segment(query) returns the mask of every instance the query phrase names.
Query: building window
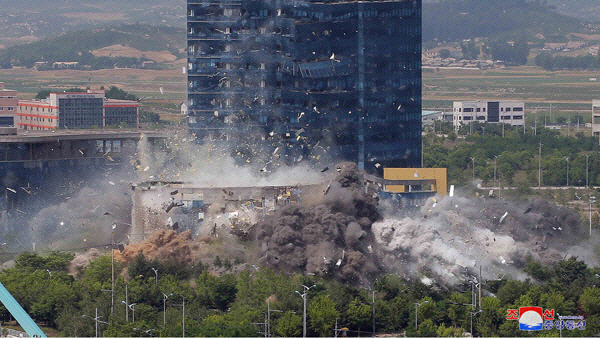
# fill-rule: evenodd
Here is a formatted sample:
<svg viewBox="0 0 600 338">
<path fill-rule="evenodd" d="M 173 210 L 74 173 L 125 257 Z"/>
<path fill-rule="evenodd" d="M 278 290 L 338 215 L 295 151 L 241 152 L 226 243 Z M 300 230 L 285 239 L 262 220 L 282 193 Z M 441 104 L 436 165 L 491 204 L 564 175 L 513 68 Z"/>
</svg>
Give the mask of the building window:
<svg viewBox="0 0 600 338">
<path fill-rule="evenodd" d="M 472 112 L 475 110 L 472 108 L 464 108 L 464 110 L 463 108 L 464 112 Z"/>
<path fill-rule="evenodd" d="M 481 112 L 481 108 L 476 108 L 476 112 Z"/>
<path fill-rule="evenodd" d="M 521 115 L 517 115 L 513 116 L 513 119 L 516 120 L 522 120 L 523 118 L 523 116 Z"/>
<path fill-rule="evenodd" d="M 506 112 L 510 112 L 511 110 L 510 106 L 509 108 L 508 106 L 506 109 Z"/>
<path fill-rule="evenodd" d="M 514 107 L 513 110 L 515 112 L 521 112 L 523 111 L 523 107 Z"/>
<path fill-rule="evenodd" d="M 464 120 L 472 120 L 472 116 L 464 116 Z"/>
</svg>

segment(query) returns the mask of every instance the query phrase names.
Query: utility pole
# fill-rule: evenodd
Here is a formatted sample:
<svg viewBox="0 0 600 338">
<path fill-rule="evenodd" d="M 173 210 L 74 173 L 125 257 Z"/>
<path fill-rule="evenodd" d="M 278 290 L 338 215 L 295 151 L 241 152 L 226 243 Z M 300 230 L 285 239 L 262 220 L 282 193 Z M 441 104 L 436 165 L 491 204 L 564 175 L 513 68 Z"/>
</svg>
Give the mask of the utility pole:
<svg viewBox="0 0 600 338">
<path fill-rule="evenodd" d="M 375 291 L 373 288 L 372 293 L 372 334 L 374 338 L 376 334 L 375 313 Z"/>
<path fill-rule="evenodd" d="M 541 170 L 542 152 L 542 144 L 540 141 L 539 146 L 539 160 L 538 177 L 538 188 L 541 189 Z"/>
<path fill-rule="evenodd" d="M 569 157 L 565 157 L 567 165 L 567 178 L 566 176 L 567 181 L 567 185 L 565 186 L 569 187 Z"/>
<path fill-rule="evenodd" d="M 586 155 L 586 188 L 589 188 L 589 159 L 590 155 Z"/>
<path fill-rule="evenodd" d="M 303 306 L 303 338 L 305 338 L 307 333 L 307 299 L 308 291 L 313 288 L 317 285 L 313 285 L 309 287 L 304 285 L 302 285 L 304 290 L 303 293 L 296 291 L 295 292 L 302 297 L 304 305 Z"/>
<path fill-rule="evenodd" d="M 111 316 L 113 315 L 114 311 L 114 302 L 115 284 L 115 280 L 114 261 L 114 250 L 115 246 L 114 233 L 117 226 L 116 222 L 112 225 L 111 238 Z"/>
<path fill-rule="evenodd" d="M 99 337 L 99 323 L 108 324 L 107 322 L 103 321 L 100 320 L 101 316 L 98 316 L 98 308 L 96 308 L 95 311 L 95 317 L 88 316 L 86 315 L 82 315 L 83 318 L 87 318 L 91 319 L 95 321 L 95 337 Z"/>
<path fill-rule="evenodd" d="M 537 136 L 537 116 L 538 118 L 537 113 L 537 108 L 536 111 L 535 115 L 534 130 L 534 136 Z"/>
<path fill-rule="evenodd" d="M 482 306 L 482 267 L 480 264 L 479 269 L 479 307 L 481 310 Z"/>
<path fill-rule="evenodd" d="M 497 183 L 497 160 L 498 156 L 496 155 L 494 155 L 494 188 L 496 187 Z"/>
<path fill-rule="evenodd" d="M 474 183 L 475 181 L 475 159 L 472 157 L 469 158 L 472 160 L 472 177 L 473 177 L 472 179 Z"/>
<path fill-rule="evenodd" d="M 182 317 L 182 337 L 185 338 L 185 297 L 183 296 L 181 296 L 183 301 L 182 302 L 182 308 L 183 312 Z"/>
</svg>

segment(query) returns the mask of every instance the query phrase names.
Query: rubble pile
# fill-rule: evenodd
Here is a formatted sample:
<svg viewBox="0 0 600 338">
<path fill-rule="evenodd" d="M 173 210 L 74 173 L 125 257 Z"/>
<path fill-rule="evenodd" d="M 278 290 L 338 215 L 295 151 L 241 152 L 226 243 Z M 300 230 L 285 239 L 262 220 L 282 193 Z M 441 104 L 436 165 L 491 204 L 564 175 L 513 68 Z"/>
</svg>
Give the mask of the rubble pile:
<svg viewBox="0 0 600 338">
<path fill-rule="evenodd" d="M 367 196 L 364 191 L 362 175 L 353 164 L 344 164 L 338 168 L 339 174 L 334 182 L 323 193 L 327 195 L 322 204 L 289 206 L 262 220 L 256 226 L 256 246 L 259 251 L 258 265 L 289 271 L 299 271 L 309 274 L 329 274 L 346 281 L 359 282 L 380 270 L 374 251 L 375 242 L 371 229 L 372 224 L 380 218 L 377 208 L 377 199 L 373 196 Z"/>
<path fill-rule="evenodd" d="M 151 259 L 157 258 L 160 260 L 166 260 L 178 262 L 182 264 L 189 264 L 196 261 L 196 253 L 199 249 L 199 242 L 193 240 L 191 231 L 186 231 L 178 234 L 175 230 L 158 230 L 148 239 L 138 244 L 132 244 L 125 247 L 123 251 L 116 254 L 115 258 L 128 265 L 138 254 L 142 253 L 146 258 Z"/>
</svg>

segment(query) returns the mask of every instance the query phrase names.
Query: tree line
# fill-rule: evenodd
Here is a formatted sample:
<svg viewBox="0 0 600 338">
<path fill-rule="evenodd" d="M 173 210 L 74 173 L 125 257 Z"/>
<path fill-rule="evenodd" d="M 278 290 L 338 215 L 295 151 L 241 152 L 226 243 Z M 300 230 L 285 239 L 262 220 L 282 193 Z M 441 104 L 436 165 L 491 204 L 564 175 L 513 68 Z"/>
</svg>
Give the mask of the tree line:
<svg viewBox="0 0 600 338">
<path fill-rule="evenodd" d="M 95 322 L 83 315 L 94 317 L 96 309 L 106 324 L 100 323 L 100 333 L 107 336 L 181 336 L 183 328 L 183 305 L 185 301 L 185 335 L 190 336 L 263 336 L 266 328 L 274 336 L 302 336 L 303 299 L 295 291 L 303 292 L 303 285 L 317 285 L 307 293 L 308 336 L 333 336 L 335 329 L 350 336 L 369 335 L 373 329 L 373 306 L 375 311 L 375 329 L 377 333 L 404 334 L 411 336 L 460 336 L 471 330 L 471 315 L 480 310 L 473 320 L 473 334 L 487 336 L 521 336 L 517 321 L 506 321 L 507 310 L 525 306 L 539 306 L 557 311 L 563 315 L 584 315 L 587 321 L 587 329 L 570 331 L 568 335 L 589 336 L 600 333 L 600 289 L 596 288 L 599 270 L 590 268 L 575 257 L 563 260 L 552 266 L 545 266 L 529 259 L 524 270 L 530 277 L 525 280 L 511 280 L 509 276 L 495 280 L 483 282 L 483 295 L 480 308 L 472 303 L 471 286 L 466 282 L 448 288 L 424 284 L 418 279 L 405 279 L 393 274 L 383 275 L 369 285 L 360 287 L 344 284 L 329 278 L 296 274 L 290 275 L 253 267 L 235 271 L 225 269 L 221 275 L 214 274 L 215 262 L 187 264 L 170 261 L 150 260 L 140 254 L 126 267 L 116 263 L 118 275 L 115 285 L 115 307 L 111 315 L 111 257 L 103 256 L 96 259 L 74 276 L 67 274 L 67 267 L 74 254 L 57 252 L 44 257 L 31 252 L 17 256 L 15 267 L 0 272 L 0 280 L 36 322 L 55 329 L 63 336 L 95 336 Z M 0 319 L 5 322 L 10 319 L 8 312 L 0 306 Z M 220 266 L 233 264 L 226 258 L 218 261 Z M 559 335 L 556 329 L 539 334 Z M 415 303 L 421 304 L 415 312 Z M 268 309 L 270 321 L 266 322 Z"/>
<path fill-rule="evenodd" d="M 549 52 L 542 52 L 535 57 L 535 64 L 547 70 L 580 69 L 584 70 L 587 69 L 600 69 L 600 56 L 587 55 L 571 57 L 558 55 L 554 56 Z"/>
<path fill-rule="evenodd" d="M 448 168 L 450 184 L 462 184 L 470 182 L 472 178 L 473 158 L 475 163 L 475 177 L 489 184 L 493 183 L 494 175 L 494 168 L 496 168 L 496 178 L 505 186 L 521 183 L 530 186 L 538 186 L 539 156 L 539 147 L 541 142 L 542 146 L 541 168 L 542 172 L 542 186 L 565 186 L 567 182 L 567 157 L 569 163 L 568 174 L 570 186 L 586 186 L 586 165 L 587 167 L 587 182 L 591 186 L 600 185 L 600 147 L 598 137 L 589 137 L 580 132 L 574 136 L 562 136 L 559 131 L 542 128 L 538 128 L 535 136 L 533 130 L 529 129 L 524 133 L 522 127 L 504 126 L 504 138 L 501 124 L 483 124 L 474 122 L 472 127 L 465 125 L 457 132 L 464 135 L 472 131 L 472 135 L 466 135 L 463 142 L 449 144 L 447 140 L 457 140 L 457 135 L 451 130 L 446 138 L 431 133 L 424 138 L 424 166 L 429 167 L 439 167 Z M 523 174 L 517 179 L 518 172 Z M 445 126 L 447 132 L 450 127 Z"/>
</svg>

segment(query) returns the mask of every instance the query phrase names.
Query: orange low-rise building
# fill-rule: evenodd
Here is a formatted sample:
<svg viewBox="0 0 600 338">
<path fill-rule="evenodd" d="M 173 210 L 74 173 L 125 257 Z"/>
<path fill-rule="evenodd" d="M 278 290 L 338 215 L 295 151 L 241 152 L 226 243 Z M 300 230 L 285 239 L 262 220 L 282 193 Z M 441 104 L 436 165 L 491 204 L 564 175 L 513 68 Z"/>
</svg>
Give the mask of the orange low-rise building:
<svg viewBox="0 0 600 338">
<path fill-rule="evenodd" d="M 120 125 L 124 124 L 128 126 L 139 127 L 139 103 L 134 101 L 106 99 L 104 90 L 89 90 L 84 93 L 51 93 L 47 99 L 38 101 L 22 100 L 18 102 L 18 118 L 17 125 L 20 129 L 33 130 L 78 129 L 103 128 L 107 126 Z"/>
</svg>

